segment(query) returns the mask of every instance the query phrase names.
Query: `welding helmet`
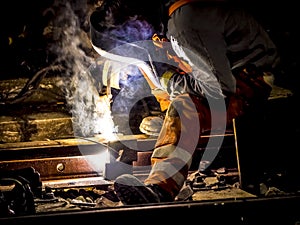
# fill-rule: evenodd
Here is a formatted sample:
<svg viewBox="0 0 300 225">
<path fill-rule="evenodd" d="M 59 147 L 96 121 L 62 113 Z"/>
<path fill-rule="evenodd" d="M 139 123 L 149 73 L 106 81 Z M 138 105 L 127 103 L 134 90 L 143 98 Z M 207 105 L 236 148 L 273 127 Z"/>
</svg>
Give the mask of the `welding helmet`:
<svg viewBox="0 0 300 225">
<path fill-rule="evenodd" d="M 124 44 L 129 43 L 146 40 L 151 40 L 154 30 L 153 26 L 144 19 L 134 11 L 130 10 L 125 4 L 121 4 L 118 0 L 112 0 L 110 1 L 104 1 L 104 3 L 91 14 L 90 19 L 90 33 L 92 44 L 97 47 L 105 51 L 109 51 L 116 47 Z"/>
<path fill-rule="evenodd" d="M 149 44 L 147 44 L 147 40 L 152 44 L 152 37 L 155 32 L 151 24 L 137 15 L 135 16 L 127 16 L 123 14 L 121 15 L 119 11 L 114 7 L 110 6 L 110 7 L 104 5 L 93 12 L 90 17 L 90 36 L 93 48 L 99 55 L 108 59 L 130 64 L 135 64 L 144 71 L 155 84 L 157 87 L 162 88 L 156 77 L 153 73 L 153 69 L 145 62 L 149 60 Z"/>
<path fill-rule="evenodd" d="M 120 36 L 119 37 L 114 34 L 114 29 L 111 25 L 107 24 L 105 24 L 105 17 L 104 12 L 102 12 L 98 10 L 96 10 L 91 14 L 90 19 L 90 35 L 91 41 L 93 45 L 104 50 L 105 51 L 109 51 L 114 48 L 124 43 L 124 37 Z"/>
</svg>

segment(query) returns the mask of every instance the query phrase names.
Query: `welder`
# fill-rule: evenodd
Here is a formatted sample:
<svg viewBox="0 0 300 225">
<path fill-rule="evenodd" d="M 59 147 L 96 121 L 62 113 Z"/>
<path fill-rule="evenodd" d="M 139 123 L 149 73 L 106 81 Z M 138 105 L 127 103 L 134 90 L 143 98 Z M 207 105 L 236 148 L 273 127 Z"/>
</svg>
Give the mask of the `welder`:
<svg viewBox="0 0 300 225">
<path fill-rule="evenodd" d="M 165 53 L 165 57 L 157 70 L 153 69 L 152 60 L 137 58 L 141 71 L 149 81 L 154 94 L 166 96 L 166 112 L 151 159 L 152 166 L 149 176 L 143 181 L 130 174 L 124 174 L 116 178 L 114 184 L 115 191 L 121 201 L 127 205 L 136 204 L 173 201 L 183 186 L 188 174 L 196 147 L 200 141 L 201 135 L 207 132 L 224 132 L 231 124 L 233 119 L 243 117 L 256 119 L 249 121 L 258 121 L 263 114 L 262 109 L 267 100 L 272 88 L 274 73 L 280 62 L 280 58 L 276 47 L 266 31 L 250 14 L 238 7 L 227 2 L 218 0 L 184 0 L 174 1 L 170 0 L 139 2 L 127 0 L 107 0 L 91 16 L 91 37 L 93 46 L 99 54 L 112 60 L 125 62 L 126 55 L 122 55 L 117 49 L 124 44 L 134 43 L 130 47 L 138 52 L 140 48 L 134 48 L 137 42 L 151 40 L 157 51 L 152 55 Z M 160 10 L 157 18 L 153 18 L 153 8 Z M 129 54 L 128 58 L 138 57 L 139 54 Z M 110 83 L 110 85 L 119 87 L 119 85 Z M 169 44 L 171 48 L 165 46 Z"/>
</svg>

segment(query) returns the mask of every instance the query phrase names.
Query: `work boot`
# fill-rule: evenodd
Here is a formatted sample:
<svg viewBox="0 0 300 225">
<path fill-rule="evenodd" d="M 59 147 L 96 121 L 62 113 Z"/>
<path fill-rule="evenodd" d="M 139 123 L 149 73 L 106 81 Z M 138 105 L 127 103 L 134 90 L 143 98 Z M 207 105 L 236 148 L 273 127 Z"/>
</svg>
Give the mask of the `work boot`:
<svg viewBox="0 0 300 225">
<path fill-rule="evenodd" d="M 116 193 L 116 194 L 120 200 L 124 205 L 144 204 L 151 203 L 156 203 L 168 201 L 171 201 L 171 199 L 167 193 L 163 193 L 163 191 L 156 185 L 145 185 L 141 180 L 130 174 L 123 174 L 116 178 L 114 184 L 114 189 Z"/>
</svg>

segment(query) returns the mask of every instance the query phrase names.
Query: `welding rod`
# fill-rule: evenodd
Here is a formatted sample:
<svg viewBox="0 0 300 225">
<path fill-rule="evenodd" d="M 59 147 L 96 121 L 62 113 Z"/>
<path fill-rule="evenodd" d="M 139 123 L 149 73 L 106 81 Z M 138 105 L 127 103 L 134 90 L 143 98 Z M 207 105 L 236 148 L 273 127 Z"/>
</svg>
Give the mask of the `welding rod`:
<svg viewBox="0 0 300 225">
<path fill-rule="evenodd" d="M 110 74 L 112 70 L 111 66 L 109 66 L 109 70 L 107 72 L 107 87 L 106 91 L 107 97 L 109 101 L 110 103 L 112 98 L 111 89 L 111 78 Z"/>
<path fill-rule="evenodd" d="M 235 142 L 236 156 L 238 170 L 239 182 L 241 188 L 242 186 L 242 180 L 241 171 L 240 164 L 239 153 L 238 148 L 237 135 L 236 126 L 235 119 L 234 117 L 232 121 L 233 123 L 233 129 Z"/>
</svg>

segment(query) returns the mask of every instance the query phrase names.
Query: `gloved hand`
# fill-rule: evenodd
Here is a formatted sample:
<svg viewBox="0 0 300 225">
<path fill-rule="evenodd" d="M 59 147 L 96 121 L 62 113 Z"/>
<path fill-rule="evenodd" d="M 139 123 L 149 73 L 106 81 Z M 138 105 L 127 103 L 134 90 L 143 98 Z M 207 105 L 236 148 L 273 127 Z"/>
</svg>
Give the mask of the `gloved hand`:
<svg viewBox="0 0 300 225">
<path fill-rule="evenodd" d="M 102 84 L 110 88 L 120 89 L 119 82 L 121 78 L 120 79 L 121 70 L 124 69 L 124 66 L 120 65 L 120 63 L 115 61 L 107 60 L 106 60 L 103 67 L 102 76 Z"/>
<path fill-rule="evenodd" d="M 142 121 L 139 128 L 142 133 L 153 136 L 158 136 L 163 124 L 163 118 L 158 116 L 147 116 L 149 117 L 145 117 Z"/>
<path fill-rule="evenodd" d="M 163 88 L 163 89 L 167 91 L 168 90 L 168 86 L 169 82 L 173 76 L 177 73 L 178 73 L 177 71 L 170 68 L 171 69 L 169 69 L 163 73 L 163 74 L 160 79 L 160 83 Z"/>
<path fill-rule="evenodd" d="M 160 105 L 161 111 L 164 112 L 169 106 L 171 101 L 170 100 L 169 95 L 166 91 L 159 89 L 154 89 L 152 90 L 151 91 L 151 92 L 159 103 Z"/>
<path fill-rule="evenodd" d="M 178 72 L 174 70 L 170 68 L 170 69 L 164 72 L 159 81 L 163 89 L 164 90 L 158 89 L 152 89 L 151 93 L 152 93 L 160 104 L 161 110 L 163 112 L 169 107 L 171 100 L 170 101 L 170 96 L 168 92 L 168 84 L 172 76 Z"/>
</svg>

